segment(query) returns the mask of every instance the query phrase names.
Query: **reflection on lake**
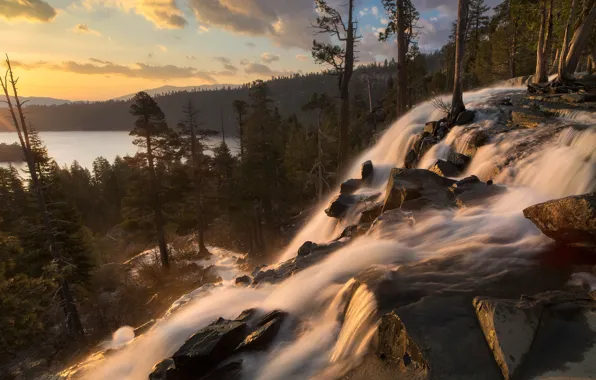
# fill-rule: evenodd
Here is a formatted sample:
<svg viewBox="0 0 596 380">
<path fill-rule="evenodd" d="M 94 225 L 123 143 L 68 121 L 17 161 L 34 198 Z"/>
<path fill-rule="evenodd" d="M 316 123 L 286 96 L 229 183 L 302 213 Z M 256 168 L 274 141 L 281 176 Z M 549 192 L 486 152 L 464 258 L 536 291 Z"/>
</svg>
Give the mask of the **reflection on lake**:
<svg viewBox="0 0 596 380">
<path fill-rule="evenodd" d="M 92 169 L 92 163 L 97 157 L 102 156 L 112 162 L 116 156 L 134 155 L 137 151 L 137 147 L 132 144 L 133 138 L 127 131 L 112 131 L 100 132 L 78 131 L 76 132 L 39 132 L 40 137 L 46 146 L 48 150 L 49 155 L 54 158 L 60 166 L 69 165 L 76 160 L 81 166 Z M 11 144 L 18 141 L 18 137 L 16 133 L 8 132 L 0 132 L 0 143 L 4 143 Z M 236 139 L 225 138 L 233 154 L 237 151 L 238 143 Z M 216 137 L 209 140 L 207 145 L 213 148 L 222 140 Z M 0 163 L 0 166 L 8 166 L 8 164 Z"/>
</svg>

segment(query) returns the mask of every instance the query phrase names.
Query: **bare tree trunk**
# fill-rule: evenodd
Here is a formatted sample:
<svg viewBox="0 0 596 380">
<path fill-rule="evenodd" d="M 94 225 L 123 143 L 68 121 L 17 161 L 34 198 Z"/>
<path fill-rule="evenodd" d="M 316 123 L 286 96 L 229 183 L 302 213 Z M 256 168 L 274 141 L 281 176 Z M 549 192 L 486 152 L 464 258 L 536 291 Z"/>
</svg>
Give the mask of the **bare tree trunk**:
<svg viewBox="0 0 596 380">
<path fill-rule="evenodd" d="M 317 176 L 318 174 L 317 183 L 317 187 L 318 201 L 321 202 L 323 201 L 323 175 L 324 175 L 323 171 L 324 169 L 322 157 L 323 152 L 322 143 L 322 119 L 323 109 L 321 108 L 319 112 L 318 120 L 317 137 Z"/>
<path fill-rule="evenodd" d="M 509 51 L 509 76 L 513 79 L 516 75 L 516 68 L 517 46 L 518 22 L 517 18 L 516 18 L 511 9 L 511 0 L 509 0 L 508 13 L 509 18 L 509 22 L 512 24 L 513 28 L 511 35 L 511 43 Z"/>
<path fill-rule="evenodd" d="M 369 103 L 369 113 L 371 113 L 373 112 L 372 93 L 371 83 L 371 79 L 369 75 L 366 75 L 367 87 Z"/>
<path fill-rule="evenodd" d="M 38 174 L 34 156 L 31 148 L 29 136 L 24 114 L 16 86 L 17 82 L 14 78 L 10 61 L 7 56 L 6 62 L 8 67 L 8 75 L 12 88 L 17 110 L 19 117 L 17 118 L 8 90 L 8 82 L 5 83 L 0 77 L 0 82 L 4 92 L 8 106 L 27 164 L 29 170 L 37 204 L 41 215 L 45 233 L 51 255 L 60 269 L 64 268 L 64 260 L 58 248 L 49 213 Z M 66 327 L 78 342 L 85 342 L 84 330 L 70 288 L 68 281 L 61 275 L 58 279 L 58 293 L 61 300 L 60 304 L 66 317 Z"/>
<path fill-rule="evenodd" d="M 547 14 L 547 1 L 543 0 L 543 5 L 540 30 L 539 35 L 539 40 L 537 46 L 537 60 L 536 71 L 534 79 L 534 83 L 543 83 L 548 81 L 548 58 L 550 55 L 550 42 L 552 34 L 553 22 L 552 18 L 553 16 L 553 0 L 550 0 L 550 5 L 548 9 L 548 17 Z"/>
<path fill-rule="evenodd" d="M 564 72 L 565 62 L 568 51 L 570 41 L 571 37 L 571 29 L 576 15 L 577 7 L 577 0 L 571 0 L 571 7 L 569 17 L 566 24 L 563 40 L 563 43 L 561 47 L 557 71 L 558 75 L 558 80 L 561 80 L 564 76 Z"/>
<path fill-rule="evenodd" d="M 340 90 L 341 105 L 340 116 L 339 152 L 338 163 L 338 175 L 342 172 L 344 167 L 348 165 L 349 145 L 349 126 L 350 120 L 349 87 L 354 67 L 354 60 L 355 30 L 353 14 L 354 12 L 354 0 L 349 0 L 348 29 L 346 43 L 345 63 L 343 72 L 341 77 Z"/>
<path fill-rule="evenodd" d="M 406 112 L 407 102 L 407 80 L 406 63 L 407 45 L 405 33 L 405 11 L 404 0 L 397 0 L 397 10 L 396 14 L 398 54 L 397 65 L 398 72 L 397 77 L 397 115 L 398 117 L 402 115 Z"/>
<path fill-rule="evenodd" d="M 152 200 L 154 212 L 154 220 L 160 253 L 160 260 L 164 269 L 169 269 L 169 258 L 164 229 L 164 221 L 162 212 L 158 186 L 158 182 L 154 164 L 153 148 L 151 144 L 151 139 L 148 135 L 146 138 L 147 150 L 147 160 L 149 169 Z"/>
<path fill-rule="evenodd" d="M 204 255 L 210 255 L 205 243 L 204 231 L 205 229 L 203 211 L 203 204 L 202 181 L 200 170 L 200 161 L 201 159 L 196 134 L 194 128 L 193 121 L 189 120 L 190 124 L 191 140 L 191 150 L 193 173 L 193 179 L 196 195 L 196 211 L 198 235 L 198 240 L 197 242 L 199 250 L 199 254 Z M 224 136 L 224 142 L 225 140 L 225 134 Z M 223 134 L 223 127 L 222 132 Z"/>
<path fill-rule="evenodd" d="M 549 75 L 555 73 L 557 68 L 557 64 L 559 60 L 560 49 L 557 49 L 553 60 L 551 62 L 549 70 Z"/>
<path fill-rule="evenodd" d="M 464 62 L 463 63 L 464 55 L 465 35 L 466 31 L 468 8 L 468 0 L 459 0 L 458 7 L 458 15 L 456 41 L 455 62 L 453 95 L 451 109 L 450 118 L 453 123 L 456 120 L 459 114 L 465 110 L 465 106 L 463 101 L 462 86 L 462 78 Z"/>
<path fill-rule="evenodd" d="M 564 66 L 559 71 L 559 80 L 563 81 L 572 79 L 572 75 L 579 63 L 581 56 L 592 33 L 594 24 L 596 21 L 596 3 L 593 3 L 590 11 L 575 31 L 568 50 Z"/>
</svg>

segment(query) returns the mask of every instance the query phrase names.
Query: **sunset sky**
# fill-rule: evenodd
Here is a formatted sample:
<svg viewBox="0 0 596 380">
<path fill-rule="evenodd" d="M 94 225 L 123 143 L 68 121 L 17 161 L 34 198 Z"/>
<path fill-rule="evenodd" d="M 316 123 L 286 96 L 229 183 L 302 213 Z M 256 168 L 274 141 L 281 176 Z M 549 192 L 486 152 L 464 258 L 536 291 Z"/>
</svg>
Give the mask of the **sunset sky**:
<svg viewBox="0 0 596 380">
<path fill-rule="evenodd" d="M 313 0 L 0 0 L 0 30 L 3 52 L 8 53 L 21 80 L 20 89 L 23 96 L 44 96 L 74 100 L 102 100 L 164 85 L 189 86 L 211 83 L 236 84 L 283 74 L 321 70 L 312 61 L 309 50 L 313 37 L 313 30 L 310 26 L 316 17 Z M 358 0 L 357 12 L 362 40 L 358 49 L 360 62 L 367 63 L 393 56 L 394 43 L 379 43 L 375 34 L 388 23 L 379 0 Z M 420 47 L 424 52 L 440 48 L 447 39 L 451 23 L 455 17 L 456 0 L 413 0 L 421 15 Z M 330 4 L 344 4 L 345 0 L 329 0 Z"/>
</svg>

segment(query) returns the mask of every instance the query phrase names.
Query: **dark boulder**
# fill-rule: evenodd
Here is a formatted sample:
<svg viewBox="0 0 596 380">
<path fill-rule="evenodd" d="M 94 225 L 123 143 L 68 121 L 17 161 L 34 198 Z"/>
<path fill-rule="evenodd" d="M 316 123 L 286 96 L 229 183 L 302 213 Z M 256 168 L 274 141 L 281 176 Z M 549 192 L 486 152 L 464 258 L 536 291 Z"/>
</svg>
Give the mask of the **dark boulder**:
<svg viewBox="0 0 596 380">
<path fill-rule="evenodd" d="M 311 254 L 317 247 L 318 249 L 318 244 L 315 243 L 310 241 L 306 241 L 298 250 L 298 256 L 305 256 Z"/>
<path fill-rule="evenodd" d="M 413 201 L 423 197 L 424 201 L 417 201 L 419 204 L 414 208 L 422 208 L 429 207 L 442 208 L 455 206 L 453 193 L 448 189 L 456 182 L 452 180 L 438 175 L 428 170 L 416 169 L 409 169 L 393 168 L 389 178 L 383 212 L 393 209 L 402 207 L 409 201 Z"/>
<path fill-rule="evenodd" d="M 380 202 L 364 210 L 361 215 L 360 222 L 361 223 L 368 223 L 372 222 L 382 214 L 384 203 Z"/>
<path fill-rule="evenodd" d="M 424 128 L 424 132 L 428 133 L 430 135 L 435 135 L 436 132 L 439 125 L 439 122 L 437 121 L 432 121 L 427 123 L 426 123 Z"/>
<path fill-rule="evenodd" d="M 244 339 L 237 348 L 237 351 L 261 351 L 267 349 L 276 337 L 282 325 L 288 314 L 281 311 L 277 310 L 264 316 L 258 324 L 258 328 Z"/>
<path fill-rule="evenodd" d="M 173 359 L 169 358 L 162 361 L 154 366 L 150 375 L 149 376 L 149 380 L 171 380 L 175 377 L 168 374 L 168 370 L 171 374 L 175 369 L 175 365 Z"/>
<path fill-rule="evenodd" d="M 242 361 L 233 361 L 217 368 L 205 376 L 199 379 L 202 380 L 238 380 L 242 379 Z"/>
<path fill-rule="evenodd" d="M 433 136 L 429 135 L 423 132 L 414 143 L 410 151 L 407 153 L 404 164 L 405 168 L 414 169 L 417 165 L 420 160 L 439 140 Z"/>
<path fill-rule="evenodd" d="M 460 186 L 456 188 L 452 188 L 452 190 L 456 196 L 456 205 L 461 208 L 477 206 L 485 202 L 495 196 L 505 193 L 507 189 L 503 186 L 491 185 L 487 183 L 480 182 L 475 184 L 469 184 L 466 186 Z"/>
<path fill-rule="evenodd" d="M 361 172 L 361 176 L 362 180 L 366 183 L 370 183 L 372 181 L 374 173 L 374 167 L 372 161 L 368 160 L 362 164 Z"/>
<path fill-rule="evenodd" d="M 488 142 L 489 138 L 488 134 L 482 130 L 478 129 L 473 132 L 465 152 L 464 153 L 466 156 L 473 157 L 476 153 L 479 148 L 483 146 Z"/>
<path fill-rule="evenodd" d="M 455 165 L 453 163 L 442 160 L 439 159 L 429 170 L 435 173 L 444 177 L 456 177 L 460 175 L 460 169 Z"/>
<path fill-rule="evenodd" d="M 360 189 L 363 185 L 363 180 L 359 179 L 349 179 L 341 184 L 340 189 L 340 194 L 348 195 L 352 195 L 353 194 Z"/>
<path fill-rule="evenodd" d="M 475 118 L 476 114 L 474 111 L 469 110 L 465 110 L 459 114 L 454 124 L 457 125 L 464 125 L 473 122 Z"/>
<path fill-rule="evenodd" d="M 243 322 L 220 319 L 200 330 L 185 342 L 182 346 L 172 357 L 176 368 L 176 372 L 184 376 L 195 378 L 205 375 L 223 361 L 233 354 L 235 349 L 244 339 L 247 333 L 247 325 Z"/>
<path fill-rule="evenodd" d="M 256 315 L 257 311 L 256 309 L 252 308 L 253 309 L 248 309 L 243 311 L 235 320 L 235 321 L 242 322 L 247 322 L 250 320 Z"/>
<path fill-rule="evenodd" d="M 546 235 L 555 240 L 565 244 L 592 247 L 596 247 L 596 193 L 592 193 L 553 200 L 532 206 L 524 210 L 524 216 L 529 219 Z"/>
<path fill-rule="evenodd" d="M 482 297 L 476 297 L 473 302 L 481 329 L 505 380 L 518 376 L 516 372 L 522 364 L 525 357 L 529 352 L 542 317 L 543 306 L 528 302 L 516 302 L 508 300 L 501 300 Z"/>
<path fill-rule="evenodd" d="M 447 162 L 448 162 L 454 165 L 461 171 L 465 170 L 466 166 L 467 167 L 471 160 L 471 158 L 465 155 L 458 153 L 453 152 L 448 155 Z"/>
<path fill-rule="evenodd" d="M 343 194 L 338 195 L 324 212 L 330 217 L 339 219 L 343 217 L 349 209 L 359 201 L 359 197 Z"/>
<path fill-rule="evenodd" d="M 252 282 L 252 280 L 250 276 L 246 275 L 238 277 L 235 280 L 235 284 L 238 285 L 243 285 L 247 286 L 251 284 Z"/>
</svg>

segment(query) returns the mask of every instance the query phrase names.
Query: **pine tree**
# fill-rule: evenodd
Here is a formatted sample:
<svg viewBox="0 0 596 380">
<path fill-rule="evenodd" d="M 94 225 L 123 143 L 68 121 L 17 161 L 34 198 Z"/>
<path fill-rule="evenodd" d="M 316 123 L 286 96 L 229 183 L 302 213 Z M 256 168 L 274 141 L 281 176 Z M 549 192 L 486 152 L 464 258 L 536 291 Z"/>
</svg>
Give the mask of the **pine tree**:
<svg viewBox="0 0 596 380">
<path fill-rule="evenodd" d="M 165 269 L 169 268 L 169 257 L 165 234 L 165 223 L 160 196 L 161 191 L 159 182 L 157 165 L 165 165 L 175 157 L 175 137 L 173 131 L 167 126 L 164 113 L 153 99 L 146 92 L 139 92 L 133 99 L 130 111 L 136 118 L 135 125 L 130 135 L 135 137 L 133 143 L 142 150 L 140 154 L 146 161 L 150 187 L 150 194 L 154 221 L 154 226 L 158 241 L 161 264 Z"/>
</svg>

